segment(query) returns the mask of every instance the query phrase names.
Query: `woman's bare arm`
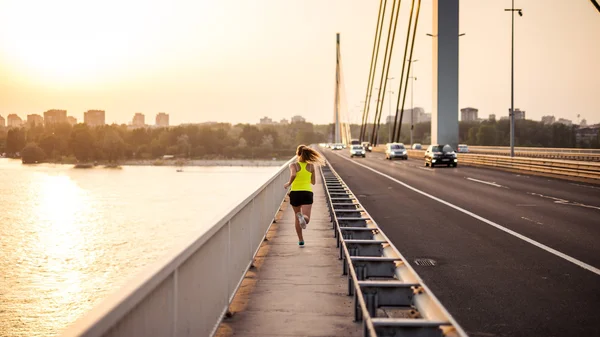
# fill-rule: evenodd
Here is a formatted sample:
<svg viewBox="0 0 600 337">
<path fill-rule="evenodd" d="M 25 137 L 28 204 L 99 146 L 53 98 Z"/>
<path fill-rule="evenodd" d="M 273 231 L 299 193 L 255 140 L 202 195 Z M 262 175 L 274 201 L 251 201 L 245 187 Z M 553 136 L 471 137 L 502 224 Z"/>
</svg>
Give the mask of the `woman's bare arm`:
<svg viewBox="0 0 600 337">
<path fill-rule="evenodd" d="M 290 177 L 289 181 L 283 187 L 287 189 L 290 186 L 295 179 L 296 175 L 296 165 L 297 164 L 293 163 L 289 165 L 290 171 Z"/>
</svg>

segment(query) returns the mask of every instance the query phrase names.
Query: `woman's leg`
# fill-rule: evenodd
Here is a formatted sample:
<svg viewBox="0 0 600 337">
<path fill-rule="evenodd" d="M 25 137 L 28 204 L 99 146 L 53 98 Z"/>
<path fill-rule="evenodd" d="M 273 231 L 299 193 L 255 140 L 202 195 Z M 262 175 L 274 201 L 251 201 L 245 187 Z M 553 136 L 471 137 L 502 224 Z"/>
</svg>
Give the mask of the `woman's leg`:
<svg viewBox="0 0 600 337">
<path fill-rule="evenodd" d="M 294 212 L 295 226 L 296 232 L 298 236 L 299 241 L 302 242 L 303 242 L 302 228 L 301 228 L 298 217 L 295 215 L 299 212 L 301 212 L 302 206 L 292 206 Z"/>
<path fill-rule="evenodd" d="M 306 204 L 308 205 L 303 205 L 301 206 L 302 214 L 303 214 L 307 224 L 309 223 L 311 215 L 312 205 L 313 204 Z"/>
</svg>

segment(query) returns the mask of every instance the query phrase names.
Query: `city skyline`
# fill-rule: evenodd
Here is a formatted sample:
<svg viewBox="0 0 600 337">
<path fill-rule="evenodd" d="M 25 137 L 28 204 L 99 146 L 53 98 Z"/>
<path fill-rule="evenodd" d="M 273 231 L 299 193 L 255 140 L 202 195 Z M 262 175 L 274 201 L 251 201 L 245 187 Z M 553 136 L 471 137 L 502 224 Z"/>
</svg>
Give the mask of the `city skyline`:
<svg viewBox="0 0 600 337">
<path fill-rule="evenodd" d="M 110 1 L 94 6 L 73 1 L 39 2 L 36 13 L 31 13 L 29 4 L 0 0 L 0 115 L 27 115 L 53 105 L 81 113 L 72 115 L 81 121 L 88 106 L 101 106 L 107 113 L 106 122 L 128 123 L 134 111 L 170 111 L 172 124 L 197 123 L 218 119 L 231 123 L 253 123 L 266 114 L 277 120 L 299 114 L 319 125 L 332 122 L 335 69 L 335 33 L 340 32 L 347 113 L 352 122 L 359 122 L 365 94 L 378 2 L 354 1 L 285 1 L 265 0 L 255 2 L 147 2 L 141 7 L 135 1 L 118 5 Z M 515 19 L 515 106 L 527 111 L 529 119 L 537 120 L 546 115 L 560 116 L 577 122 L 577 114 L 592 124 L 600 122 L 600 97 L 594 93 L 600 84 L 600 43 L 600 22 L 592 5 L 587 1 L 576 2 L 531 0 L 515 2 L 525 14 Z M 509 1 L 484 2 L 473 0 L 461 0 L 461 13 L 460 62 L 459 106 L 477 106 L 482 117 L 493 114 L 501 118 L 510 106 L 510 16 L 503 9 L 511 6 Z M 423 1 L 414 53 L 414 105 L 431 112 L 431 38 L 425 35 L 431 31 L 431 1 Z M 397 91 L 403 48 L 394 49 L 390 76 L 396 78 L 389 83 Z M 408 5 L 403 3 L 397 34 L 404 34 Z M 110 26 L 85 24 L 94 19 L 113 22 Z M 387 115 L 387 99 L 382 113 Z"/>
</svg>

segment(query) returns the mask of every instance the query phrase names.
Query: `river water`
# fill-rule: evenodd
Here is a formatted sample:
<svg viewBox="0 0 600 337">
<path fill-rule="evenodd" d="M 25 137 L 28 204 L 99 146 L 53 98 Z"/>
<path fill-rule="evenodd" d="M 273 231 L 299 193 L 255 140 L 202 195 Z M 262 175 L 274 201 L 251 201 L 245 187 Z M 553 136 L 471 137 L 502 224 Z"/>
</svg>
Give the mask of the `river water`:
<svg viewBox="0 0 600 337">
<path fill-rule="evenodd" d="M 178 245 L 183 239 L 200 235 L 228 210 L 243 200 L 273 175 L 280 167 L 186 167 L 183 172 L 176 172 L 175 167 L 126 166 L 121 169 L 75 169 L 71 166 L 46 164 L 31 166 L 21 165 L 19 161 L 0 159 L 0 337 L 55 336 L 147 265 Z"/>
</svg>

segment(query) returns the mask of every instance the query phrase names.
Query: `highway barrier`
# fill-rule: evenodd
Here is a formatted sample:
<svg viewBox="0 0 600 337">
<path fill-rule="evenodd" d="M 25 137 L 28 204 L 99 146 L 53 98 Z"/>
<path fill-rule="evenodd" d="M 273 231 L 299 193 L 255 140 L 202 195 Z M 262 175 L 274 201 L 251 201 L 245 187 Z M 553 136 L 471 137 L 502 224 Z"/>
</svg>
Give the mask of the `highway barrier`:
<svg viewBox="0 0 600 337">
<path fill-rule="evenodd" d="M 516 170 L 535 173 L 549 174 L 562 176 L 600 180 L 600 163 L 579 161 L 530 158 L 501 156 L 470 154 L 459 154 L 458 159 L 459 165 L 465 165 L 491 167 Z"/>
<path fill-rule="evenodd" d="M 600 163 L 587 161 L 563 160 L 545 159 L 539 158 L 513 157 L 501 155 L 487 155 L 471 153 L 458 153 L 458 165 L 464 165 L 499 168 L 525 172 L 535 174 L 542 174 L 566 177 L 591 179 L 600 180 Z M 425 150 L 407 150 L 409 158 L 424 159 Z M 385 152 L 385 148 L 377 147 L 373 152 Z"/>
<path fill-rule="evenodd" d="M 255 256 L 284 200 L 286 190 L 282 187 L 289 178 L 289 165 L 292 159 L 286 163 L 265 183 L 243 201 L 216 221 L 205 233 L 182 244 L 162 260 L 156 262 L 65 330 L 61 336 L 68 337 L 76 336 L 93 337 L 125 337 L 136 336 L 153 337 L 176 336 L 212 336 L 218 327 Z"/>
<path fill-rule="evenodd" d="M 342 273 L 348 277 L 348 295 L 354 296 L 354 320 L 363 323 L 365 337 L 392 336 L 435 336 L 462 337 L 467 335 L 420 278 L 408 262 L 385 235 L 334 169 L 328 163 L 320 169 L 334 233 L 339 249 L 339 257 L 342 261 Z M 434 261 L 421 261 L 426 264 Z"/>
<path fill-rule="evenodd" d="M 600 162 L 600 149 L 559 148 L 548 148 L 526 147 L 515 147 L 515 157 L 541 158 L 561 160 L 589 161 L 596 162 Z M 468 146 L 469 154 L 483 154 L 501 156 L 510 156 L 510 147 L 479 146 Z M 379 145 L 373 148 L 373 152 L 385 152 L 385 145 Z M 422 145 L 422 150 L 408 150 L 411 151 L 417 151 L 424 152 L 428 145 Z M 406 145 L 408 149 L 411 145 Z"/>
</svg>

